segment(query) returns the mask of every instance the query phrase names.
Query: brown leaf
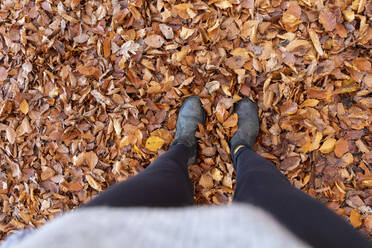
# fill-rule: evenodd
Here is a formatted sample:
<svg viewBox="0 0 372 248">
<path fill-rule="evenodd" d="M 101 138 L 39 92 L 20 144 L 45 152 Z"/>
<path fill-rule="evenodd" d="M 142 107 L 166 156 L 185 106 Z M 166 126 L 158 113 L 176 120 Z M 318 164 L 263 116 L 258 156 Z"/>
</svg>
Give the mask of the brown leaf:
<svg viewBox="0 0 372 248">
<path fill-rule="evenodd" d="M 238 69 L 242 68 L 245 63 L 247 60 L 248 59 L 240 56 L 233 56 L 226 59 L 225 63 L 229 68 L 234 69 Z"/>
<path fill-rule="evenodd" d="M 220 103 L 218 103 L 216 109 L 216 116 L 219 122 L 222 123 L 223 123 L 226 118 L 228 113 L 224 104 Z"/>
<path fill-rule="evenodd" d="M 165 41 L 164 38 L 159 35 L 154 34 L 152 35 L 147 36 L 144 40 L 147 45 L 154 48 L 159 48 L 163 45 Z"/>
<path fill-rule="evenodd" d="M 8 72 L 4 67 L 0 66 L 0 82 L 3 81 L 5 81 L 6 80 L 8 76 Z"/>
<path fill-rule="evenodd" d="M 313 29 L 309 29 L 309 34 L 315 48 L 319 55 L 322 56 L 324 55 L 324 53 L 320 43 L 319 38 L 317 34 Z"/>
<path fill-rule="evenodd" d="M 371 70 L 371 64 L 367 59 L 363 57 L 361 57 L 354 59 L 353 62 L 352 62 L 355 67 L 359 70 L 363 72 L 367 72 Z"/>
<path fill-rule="evenodd" d="M 335 15 L 328 9 L 322 9 L 320 12 L 319 17 L 319 21 L 323 26 L 326 32 L 327 31 L 333 31 L 336 27 L 337 23 L 336 20 L 337 20 Z"/>
<path fill-rule="evenodd" d="M 282 170 L 286 170 L 289 171 L 293 170 L 299 166 L 301 161 L 300 157 L 296 157 L 298 156 L 294 157 L 290 157 L 285 159 L 281 162 L 280 167 Z"/>
<path fill-rule="evenodd" d="M 354 209 L 353 209 L 350 214 L 350 218 L 349 218 L 352 225 L 356 228 L 360 227 L 362 224 L 361 215 Z"/>
<path fill-rule="evenodd" d="M 211 171 L 211 173 L 213 180 L 218 181 L 218 182 L 222 180 L 223 177 L 223 173 L 217 168 L 213 168 Z"/>
<path fill-rule="evenodd" d="M 349 148 L 347 140 L 343 139 L 344 138 L 340 138 L 340 139 L 336 141 L 334 151 L 336 156 L 340 158 L 347 152 Z"/>
<path fill-rule="evenodd" d="M 29 106 L 28 102 L 24 99 L 21 103 L 20 105 L 20 109 L 22 113 L 27 114 L 29 111 Z"/>
<path fill-rule="evenodd" d="M 207 189 L 212 188 L 214 184 L 213 185 L 213 180 L 211 176 L 208 174 L 203 174 L 200 178 L 199 183 L 203 188 Z"/>
<path fill-rule="evenodd" d="M 223 126 L 226 128 L 233 127 L 237 126 L 238 122 L 238 115 L 235 113 L 233 113 L 227 120 L 223 122 Z"/>
<path fill-rule="evenodd" d="M 297 103 L 290 101 L 285 102 L 280 108 L 281 114 L 281 115 L 286 116 L 292 115 L 296 113 L 298 109 Z"/>
<path fill-rule="evenodd" d="M 167 40 L 172 39 L 174 38 L 174 34 L 173 29 L 169 26 L 165 24 L 161 23 L 160 25 L 159 23 L 159 28 L 162 33 Z"/>
<path fill-rule="evenodd" d="M 94 180 L 92 176 L 88 175 L 86 175 L 86 180 L 87 180 L 89 185 L 94 189 L 98 191 L 102 191 L 102 188 L 100 184 L 95 180 Z"/>
<path fill-rule="evenodd" d="M 216 148 L 214 147 L 206 147 L 202 149 L 201 152 L 204 155 L 208 157 L 214 156 L 216 153 Z"/>
<path fill-rule="evenodd" d="M 94 66 L 88 66 L 78 65 L 77 68 L 78 72 L 88 77 L 92 77 L 98 80 L 102 73 L 100 69 Z"/>
<path fill-rule="evenodd" d="M 85 161 L 87 164 L 90 170 L 93 170 L 96 165 L 97 165 L 98 161 L 98 157 L 95 152 L 91 151 L 92 152 L 87 152 L 85 156 Z"/>
<path fill-rule="evenodd" d="M 111 41 L 109 37 L 106 37 L 104 40 L 103 44 L 104 50 L 104 57 L 107 58 L 111 55 Z"/>
</svg>

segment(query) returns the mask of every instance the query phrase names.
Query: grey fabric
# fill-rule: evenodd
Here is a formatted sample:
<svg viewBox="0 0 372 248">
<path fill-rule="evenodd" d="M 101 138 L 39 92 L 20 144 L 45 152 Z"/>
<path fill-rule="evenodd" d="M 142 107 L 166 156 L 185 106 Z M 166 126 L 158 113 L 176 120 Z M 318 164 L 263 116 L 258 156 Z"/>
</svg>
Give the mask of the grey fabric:
<svg viewBox="0 0 372 248">
<path fill-rule="evenodd" d="M 31 234 L 22 239 L 16 244 L 11 246 L 15 248 L 40 248 L 44 247 L 51 248 L 73 247 L 84 248 L 108 248 L 125 247 L 136 248 L 149 247 L 158 248 L 170 247 L 174 248 L 189 247 L 212 247 L 216 248 L 237 247 L 253 247 L 261 248 L 284 247 L 289 248 L 310 247 L 299 240 L 276 221 L 268 214 L 262 210 L 246 204 L 235 204 L 230 206 L 214 207 L 160 208 L 88 208 L 70 212 L 46 224 Z"/>
</svg>

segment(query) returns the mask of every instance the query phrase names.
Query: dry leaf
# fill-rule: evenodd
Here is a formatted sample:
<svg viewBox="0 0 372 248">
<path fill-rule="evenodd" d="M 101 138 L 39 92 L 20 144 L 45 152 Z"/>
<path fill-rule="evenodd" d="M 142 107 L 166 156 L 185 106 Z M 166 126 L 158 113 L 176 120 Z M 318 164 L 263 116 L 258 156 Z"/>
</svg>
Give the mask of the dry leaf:
<svg viewBox="0 0 372 248">
<path fill-rule="evenodd" d="M 317 34 L 314 30 L 310 29 L 309 30 L 309 34 L 315 48 L 319 55 L 322 56 L 324 55 L 324 53 L 320 43 L 319 38 Z"/>
<path fill-rule="evenodd" d="M 334 151 L 336 156 L 340 158 L 341 157 L 347 152 L 349 148 L 347 140 L 346 140 L 342 138 L 336 141 Z"/>
<path fill-rule="evenodd" d="M 286 116 L 292 115 L 296 113 L 298 109 L 297 103 L 290 101 L 285 102 L 280 108 L 281 114 L 281 115 Z"/>
<path fill-rule="evenodd" d="M 225 9 L 233 7 L 232 6 L 231 2 L 228 0 L 221 0 L 219 1 L 215 3 L 214 2 L 215 6 L 216 6 L 221 9 Z"/>
<path fill-rule="evenodd" d="M 362 224 L 361 215 L 354 209 L 353 209 L 350 214 L 350 221 L 352 225 L 356 228 L 360 227 Z"/>
<path fill-rule="evenodd" d="M 337 139 L 331 138 L 327 138 L 320 148 L 319 150 L 324 154 L 327 154 L 333 151 L 335 146 L 336 140 Z"/>
<path fill-rule="evenodd" d="M 159 28 L 162 33 L 167 40 L 172 39 L 174 38 L 174 34 L 173 29 L 169 26 L 165 24 L 161 23 L 160 25 L 159 23 Z"/>
<path fill-rule="evenodd" d="M 29 111 L 29 105 L 27 101 L 26 100 L 25 98 L 21 103 L 20 105 L 20 109 L 22 113 L 27 114 Z"/>
<path fill-rule="evenodd" d="M 208 174 L 203 174 L 200 178 L 199 183 L 203 188 L 208 189 L 213 187 L 213 181 L 212 177 Z"/>
<path fill-rule="evenodd" d="M 89 185 L 94 189 L 98 191 L 102 191 L 102 187 L 101 186 L 98 182 L 94 180 L 92 176 L 88 175 L 86 175 L 86 179 Z"/>
<path fill-rule="evenodd" d="M 220 83 L 218 81 L 214 80 L 215 81 L 211 81 L 207 83 L 205 87 L 206 87 L 209 93 L 210 94 L 211 94 L 215 91 L 217 91 L 220 87 Z"/>
<path fill-rule="evenodd" d="M 218 182 L 222 180 L 223 177 L 223 173 L 217 168 L 213 168 L 211 171 L 211 173 L 213 180 L 218 181 Z"/>
<path fill-rule="evenodd" d="M 156 136 L 151 136 L 147 139 L 145 147 L 149 150 L 155 152 L 163 146 L 164 142 L 165 141 L 161 138 Z"/>
<path fill-rule="evenodd" d="M 314 99 L 307 99 L 298 107 L 302 108 L 307 107 L 314 107 L 318 105 L 319 101 L 320 100 Z"/>
<path fill-rule="evenodd" d="M 154 48 L 159 48 L 163 45 L 165 41 L 164 38 L 159 35 L 157 35 L 153 34 L 155 35 L 150 35 L 145 38 L 144 40 L 146 44 L 147 45 Z"/>
<path fill-rule="evenodd" d="M 220 103 L 218 103 L 216 109 L 216 116 L 219 122 L 222 123 L 223 123 L 226 118 L 228 113 L 224 104 Z"/>
<path fill-rule="evenodd" d="M 3 81 L 5 81 L 6 80 L 8 76 L 8 72 L 4 67 L 0 66 L 0 82 Z"/>
<path fill-rule="evenodd" d="M 335 15 L 328 9 L 324 9 L 320 11 L 319 17 L 319 21 L 323 26 L 326 32 L 327 31 L 333 31 L 336 27 L 337 22 L 335 21 L 337 20 Z"/>
<path fill-rule="evenodd" d="M 233 127 L 237 126 L 238 122 L 238 115 L 235 113 L 231 115 L 228 119 L 223 122 L 223 126 L 226 128 Z"/>
</svg>

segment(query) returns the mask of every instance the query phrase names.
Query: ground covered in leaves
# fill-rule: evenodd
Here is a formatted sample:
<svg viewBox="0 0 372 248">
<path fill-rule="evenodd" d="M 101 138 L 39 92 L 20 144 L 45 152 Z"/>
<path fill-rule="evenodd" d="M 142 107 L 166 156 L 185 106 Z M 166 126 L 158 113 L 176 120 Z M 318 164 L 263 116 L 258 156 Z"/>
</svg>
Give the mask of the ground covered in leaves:
<svg viewBox="0 0 372 248">
<path fill-rule="evenodd" d="M 92 198 L 100 191 L 141 171 L 156 157 L 167 150 L 174 135 L 178 109 L 186 96 L 199 95 L 208 114 L 207 124 L 198 133 L 200 154 L 197 165 L 190 166 L 190 174 L 195 186 L 196 201 L 201 204 L 224 204 L 231 201 L 235 180 L 229 153 L 228 141 L 236 129 L 237 116 L 232 114 L 233 103 L 246 96 L 257 102 L 261 121 L 261 131 L 255 149 L 263 156 L 273 161 L 296 187 L 316 198 L 350 221 L 353 226 L 371 234 L 372 230 L 372 58 L 372 4 L 366 0 L 307 0 L 295 1 L 273 0 L 156 0 L 94 0 L 90 1 L 78 0 L 2 0 L 0 4 L 0 164 L 0 230 L 1 238 L 18 229 L 39 226 L 59 213 L 76 207 Z"/>
</svg>

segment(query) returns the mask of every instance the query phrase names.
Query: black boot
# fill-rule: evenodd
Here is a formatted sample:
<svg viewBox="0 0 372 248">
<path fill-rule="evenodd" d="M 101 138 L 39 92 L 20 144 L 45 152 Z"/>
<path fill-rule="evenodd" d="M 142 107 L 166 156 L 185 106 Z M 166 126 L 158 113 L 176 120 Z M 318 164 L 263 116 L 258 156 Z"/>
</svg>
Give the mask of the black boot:
<svg viewBox="0 0 372 248">
<path fill-rule="evenodd" d="M 238 116 L 238 129 L 231 139 L 230 142 L 231 157 L 233 158 L 235 150 L 239 146 L 245 146 L 253 149 L 259 130 L 258 108 L 256 104 L 248 98 L 245 98 L 234 104 L 234 111 Z"/>
<path fill-rule="evenodd" d="M 189 159 L 187 163 L 189 165 L 195 163 L 197 155 L 197 139 L 195 136 L 195 134 L 198 129 L 198 123 L 205 125 L 205 112 L 200 101 L 199 97 L 195 96 L 187 98 L 184 102 L 179 112 L 178 117 L 176 128 L 176 133 L 175 138 L 171 145 L 172 146 L 178 144 L 182 144 L 190 148 L 190 152 L 191 154 Z"/>
</svg>

